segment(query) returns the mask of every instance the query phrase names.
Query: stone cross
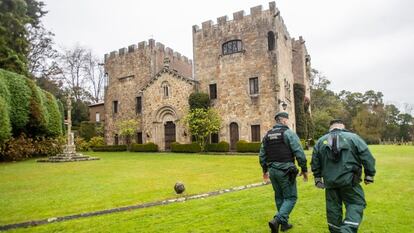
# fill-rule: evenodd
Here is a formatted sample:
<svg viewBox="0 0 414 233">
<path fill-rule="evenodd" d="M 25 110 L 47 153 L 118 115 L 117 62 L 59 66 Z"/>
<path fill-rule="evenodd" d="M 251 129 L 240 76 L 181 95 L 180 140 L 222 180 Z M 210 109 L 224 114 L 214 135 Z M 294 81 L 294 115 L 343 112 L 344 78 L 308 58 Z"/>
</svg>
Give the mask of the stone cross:
<svg viewBox="0 0 414 233">
<path fill-rule="evenodd" d="M 68 145 L 74 145 L 73 135 L 71 131 L 72 122 L 71 121 L 71 110 L 72 106 L 71 101 L 71 96 L 69 95 L 68 94 L 67 101 L 68 114 L 67 116 L 68 132 L 67 131 L 68 137 Z"/>
</svg>

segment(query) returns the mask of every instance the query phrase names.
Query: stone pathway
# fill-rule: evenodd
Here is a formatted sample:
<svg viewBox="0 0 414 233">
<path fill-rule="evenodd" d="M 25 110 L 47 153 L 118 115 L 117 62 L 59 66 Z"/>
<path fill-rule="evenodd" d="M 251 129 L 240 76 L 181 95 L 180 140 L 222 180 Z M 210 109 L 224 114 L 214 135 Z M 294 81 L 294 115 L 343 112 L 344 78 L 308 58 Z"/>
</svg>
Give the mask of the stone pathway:
<svg viewBox="0 0 414 233">
<path fill-rule="evenodd" d="M 257 183 L 236 187 L 199 194 L 191 195 L 172 199 L 168 199 L 161 201 L 151 202 L 140 204 L 109 209 L 97 211 L 78 214 L 65 216 L 46 218 L 48 219 L 35 220 L 12 224 L 0 225 L 0 231 L 2 231 L 19 228 L 26 228 L 28 227 L 42 225 L 55 222 L 60 222 L 75 219 L 87 217 L 96 216 L 113 213 L 132 210 L 165 205 L 192 200 L 201 199 L 219 195 L 227 193 L 240 191 L 253 188 L 260 187 L 270 184 L 271 183 Z"/>
</svg>

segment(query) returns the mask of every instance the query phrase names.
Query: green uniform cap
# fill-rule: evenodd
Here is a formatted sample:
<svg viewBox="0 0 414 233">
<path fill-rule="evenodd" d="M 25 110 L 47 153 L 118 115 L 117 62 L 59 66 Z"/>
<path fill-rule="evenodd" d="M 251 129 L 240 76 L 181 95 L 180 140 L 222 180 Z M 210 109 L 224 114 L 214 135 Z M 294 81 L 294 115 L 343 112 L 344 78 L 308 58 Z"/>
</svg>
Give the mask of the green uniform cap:
<svg viewBox="0 0 414 233">
<path fill-rule="evenodd" d="M 278 116 L 279 117 L 287 118 L 288 120 L 289 116 L 287 112 L 278 112 L 275 116 L 275 120 Z"/>
</svg>

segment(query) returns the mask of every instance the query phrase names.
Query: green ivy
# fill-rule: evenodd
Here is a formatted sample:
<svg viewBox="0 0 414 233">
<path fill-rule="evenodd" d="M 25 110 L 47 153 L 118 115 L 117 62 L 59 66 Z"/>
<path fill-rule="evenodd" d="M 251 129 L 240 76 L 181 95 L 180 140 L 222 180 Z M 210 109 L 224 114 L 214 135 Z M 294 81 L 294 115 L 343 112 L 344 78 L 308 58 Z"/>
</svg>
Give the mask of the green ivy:
<svg viewBox="0 0 414 233">
<path fill-rule="evenodd" d="M 294 84 L 294 92 L 295 108 L 296 128 L 296 132 L 299 137 L 299 138 L 303 139 L 307 138 L 308 134 L 307 129 L 308 129 L 306 119 L 306 117 L 304 105 L 305 93 L 305 86 L 301 84 Z"/>
</svg>

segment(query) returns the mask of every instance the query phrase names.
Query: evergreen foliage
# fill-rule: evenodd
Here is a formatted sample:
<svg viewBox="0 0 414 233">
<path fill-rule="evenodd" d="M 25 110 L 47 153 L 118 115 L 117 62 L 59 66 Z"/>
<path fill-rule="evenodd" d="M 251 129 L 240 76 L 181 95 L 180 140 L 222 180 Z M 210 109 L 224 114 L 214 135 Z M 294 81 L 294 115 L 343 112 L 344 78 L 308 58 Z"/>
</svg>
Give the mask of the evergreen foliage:
<svg viewBox="0 0 414 233">
<path fill-rule="evenodd" d="M 96 126 L 94 122 L 90 122 L 84 121 L 83 123 L 82 121 L 79 129 L 79 133 L 80 137 L 81 137 L 88 141 L 93 137 L 96 136 Z"/>
<path fill-rule="evenodd" d="M 35 135 L 42 136 L 46 134 L 49 121 L 49 115 L 46 106 L 46 99 L 40 88 L 36 86 L 36 84 L 31 79 L 26 79 L 27 85 L 31 89 L 30 106 L 29 121 L 26 127 L 26 133 L 29 135 Z"/>
<path fill-rule="evenodd" d="M 171 150 L 172 152 L 183 153 L 197 153 L 201 151 L 201 148 L 199 144 L 195 143 L 185 144 L 181 144 L 177 142 L 175 142 L 171 144 Z"/>
<path fill-rule="evenodd" d="M 210 106 L 210 102 L 209 95 L 205 93 L 199 92 L 194 92 L 196 93 L 192 93 L 189 97 L 189 105 L 191 110 L 200 108 L 202 109 L 206 109 Z"/>
<path fill-rule="evenodd" d="M 62 134 L 62 127 L 61 116 L 57 102 L 54 96 L 48 92 L 44 91 L 43 92 L 46 98 L 46 102 L 45 102 L 47 110 L 49 117 L 48 125 L 47 126 L 47 136 L 50 136 L 55 137 Z"/>
<path fill-rule="evenodd" d="M 230 144 L 224 141 L 222 141 L 218 143 L 214 143 L 208 144 L 206 145 L 206 149 L 204 149 L 208 152 L 229 152 Z"/>
<path fill-rule="evenodd" d="M 0 147 L 3 142 L 11 137 L 11 130 L 12 130 L 9 117 L 9 114 L 7 102 L 5 101 L 3 97 L 0 96 Z"/>
<path fill-rule="evenodd" d="M 130 146 L 130 150 L 128 151 L 135 152 L 157 152 L 158 150 L 158 145 L 154 143 L 150 142 L 144 144 L 140 144 L 132 143 Z"/>
<path fill-rule="evenodd" d="M 236 143 L 236 151 L 239 152 L 251 152 L 255 153 L 260 151 L 261 142 L 249 142 L 242 140 L 241 140 Z"/>
<path fill-rule="evenodd" d="M 305 86 L 301 84 L 296 84 L 295 82 L 294 87 L 294 92 L 295 108 L 296 128 L 296 132 L 299 137 L 299 138 L 306 139 L 308 135 L 308 128 L 306 118 L 304 101 L 305 99 Z"/>
<path fill-rule="evenodd" d="M 10 102 L 8 103 L 10 107 L 10 113 L 9 115 L 12 128 L 13 135 L 17 135 L 21 132 L 24 132 L 25 128 L 29 121 L 30 105 L 31 90 L 25 81 L 26 77 L 11 72 L 0 69 L 0 78 L 4 78 L 3 79 L 7 85 L 10 95 Z"/>
</svg>

